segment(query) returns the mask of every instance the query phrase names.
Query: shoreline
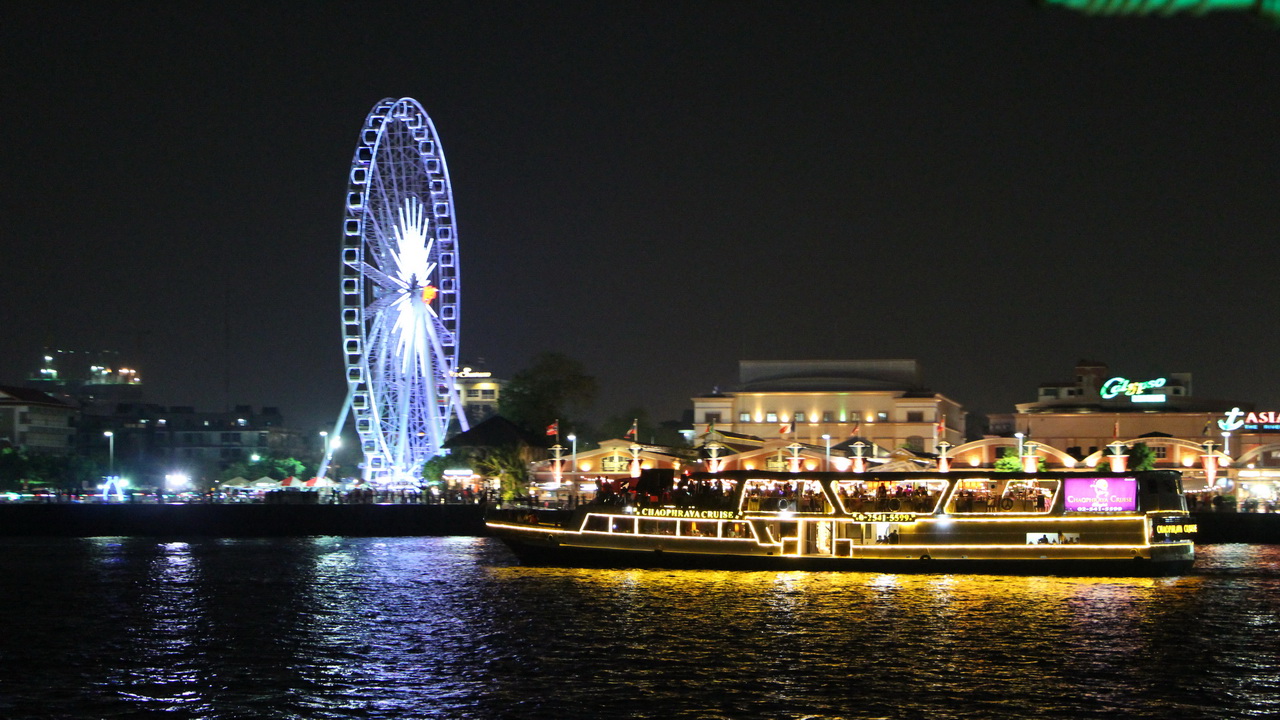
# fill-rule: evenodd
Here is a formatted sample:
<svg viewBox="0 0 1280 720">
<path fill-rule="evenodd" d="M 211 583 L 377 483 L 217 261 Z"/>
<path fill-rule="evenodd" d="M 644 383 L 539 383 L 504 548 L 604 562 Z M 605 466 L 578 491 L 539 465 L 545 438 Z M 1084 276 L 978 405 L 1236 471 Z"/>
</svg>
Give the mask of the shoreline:
<svg viewBox="0 0 1280 720">
<path fill-rule="evenodd" d="M 485 506 L 474 504 L 380 504 L 312 505 L 242 503 L 222 504 L 164 504 L 24 503 L 0 505 L 0 537 L 85 537 L 108 536 L 165 537 L 285 537 L 331 535 L 361 537 L 394 536 L 489 536 L 484 523 Z M 1236 513 L 1192 512 L 1198 525 L 1197 544 L 1280 544 L 1280 513 Z"/>
</svg>

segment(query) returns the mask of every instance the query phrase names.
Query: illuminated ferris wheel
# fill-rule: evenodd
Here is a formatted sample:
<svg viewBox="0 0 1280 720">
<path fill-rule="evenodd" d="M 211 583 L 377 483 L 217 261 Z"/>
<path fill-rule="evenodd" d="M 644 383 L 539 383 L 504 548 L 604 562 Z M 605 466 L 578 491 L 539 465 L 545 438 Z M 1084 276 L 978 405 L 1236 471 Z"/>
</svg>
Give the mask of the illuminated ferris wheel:
<svg viewBox="0 0 1280 720">
<path fill-rule="evenodd" d="M 341 319 L 348 394 L 333 435 L 338 438 L 349 412 L 353 415 L 364 458 L 364 478 L 377 483 L 417 482 L 423 463 L 438 454 L 454 418 L 462 430 L 468 429 L 455 381 L 458 354 L 460 280 L 454 210 L 445 158 L 433 124 L 417 100 L 387 98 L 372 107 L 361 132 L 350 171 L 341 254 Z M 318 475 L 324 477 L 333 451 L 330 445 Z"/>
</svg>

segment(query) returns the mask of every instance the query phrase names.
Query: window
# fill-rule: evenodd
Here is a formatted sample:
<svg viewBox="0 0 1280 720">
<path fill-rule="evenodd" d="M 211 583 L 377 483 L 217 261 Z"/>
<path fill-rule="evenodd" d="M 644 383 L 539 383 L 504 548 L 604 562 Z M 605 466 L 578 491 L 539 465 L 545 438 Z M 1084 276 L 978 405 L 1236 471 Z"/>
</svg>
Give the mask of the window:
<svg viewBox="0 0 1280 720">
<path fill-rule="evenodd" d="M 466 393 L 467 398 L 479 398 L 479 390 L 475 388 L 469 388 Z"/>
<path fill-rule="evenodd" d="M 739 412 L 739 422 L 746 423 L 751 422 L 751 414 L 748 412 Z"/>
<path fill-rule="evenodd" d="M 824 411 L 822 414 L 822 423 L 828 423 L 832 422 L 832 413 L 829 411 Z"/>
<path fill-rule="evenodd" d="M 496 396 L 496 391 L 493 389 L 481 389 L 480 394 L 481 398 L 488 399 L 494 399 Z"/>
<path fill-rule="evenodd" d="M 721 414 L 717 412 L 715 413 L 706 413 L 705 417 L 708 424 L 717 424 L 721 422 Z"/>
<path fill-rule="evenodd" d="M 1166 459 L 1168 456 L 1168 447 L 1162 445 L 1160 446 L 1155 446 L 1151 448 L 1154 453 L 1154 457 L 1158 459 Z"/>
<path fill-rule="evenodd" d="M 877 421 L 883 422 L 888 420 L 888 412 L 879 412 L 875 415 L 877 415 Z"/>
<path fill-rule="evenodd" d="M 765 417 L 767 422 L 778 422 L 778 416 L 776 412 L 768 412 Z"/>
<path fill-rule="evenodd" d="M 796 412 L 794 415 L 794 422 L 798 423 L 802 423 L 806 421 L 806 416 L 804 412 Z"/>
<path fill-rule="evenodd" d="M 906 414 L 906 421 L 915 423 L 924 422 L 924 415 L 922 411 L 908 411 Z"/>
</svg>

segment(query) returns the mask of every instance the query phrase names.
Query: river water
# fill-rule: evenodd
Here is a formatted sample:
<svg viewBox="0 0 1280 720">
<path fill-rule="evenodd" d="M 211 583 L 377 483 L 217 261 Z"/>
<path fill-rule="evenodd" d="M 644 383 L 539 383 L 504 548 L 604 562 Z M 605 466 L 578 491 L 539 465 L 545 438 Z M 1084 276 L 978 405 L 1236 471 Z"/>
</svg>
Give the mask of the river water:
<svg viewBox="0 0 1280 720">
<path fill-rule="evenodd" d="M 848 573 L 586 570 L 521 567 L 497 540 L 481 538 L 320 538 L 170 542 L 125 538 L 0 540 L 0 712 L 3 718 L 752 718 L 1235 718 L 1280 716 L 1280 546 L 1201 546 L 1195 574 L 1181 577 L 1121 579 Z"/>
</svg>

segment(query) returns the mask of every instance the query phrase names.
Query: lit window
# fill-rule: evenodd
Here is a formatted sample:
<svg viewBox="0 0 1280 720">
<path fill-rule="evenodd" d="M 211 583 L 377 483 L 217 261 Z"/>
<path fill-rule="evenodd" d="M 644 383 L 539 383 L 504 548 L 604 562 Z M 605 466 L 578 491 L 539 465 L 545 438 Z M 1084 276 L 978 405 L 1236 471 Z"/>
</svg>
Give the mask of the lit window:
<svg viewBox="0 0 1280 720">
<path fill-rule="evenodd" d="M 751 422 L 751 416 L 749 412 L 740 412 L 739 417 L 739 422 L 746 423 Z"/>
<path fill-rule="evenodd" d="M 767 412 L 766 415 L 766 422 L 778 422 L 778 416 L 776 412 Z"/>
<path fill-rule="evenodd" d="M 798 423 L 802 423 L 806 421 L 806 416 L 804 412 L 796 412 L 794 416 L 794 422 Z"/>
</svg>

